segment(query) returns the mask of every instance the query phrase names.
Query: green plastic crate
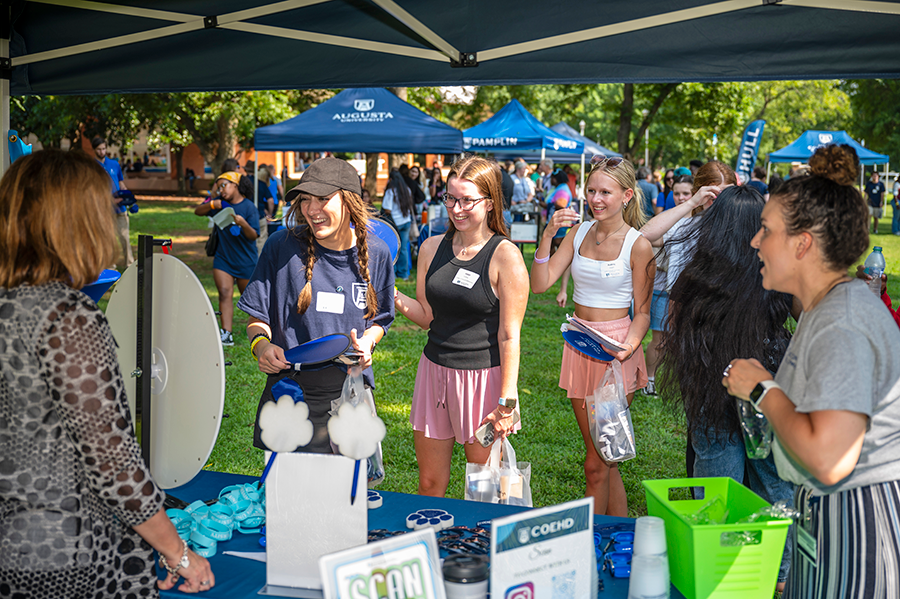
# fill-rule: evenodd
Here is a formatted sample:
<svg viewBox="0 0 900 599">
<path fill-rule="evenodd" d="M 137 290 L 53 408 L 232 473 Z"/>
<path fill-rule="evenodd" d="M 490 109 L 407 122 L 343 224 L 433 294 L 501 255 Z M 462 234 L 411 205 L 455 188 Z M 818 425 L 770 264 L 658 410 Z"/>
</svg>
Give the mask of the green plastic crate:
<svg viewBox="0 0 900 599">
<path fill-rule="evenodd" d="M 790 519 L 742 524 L 705 525 L 690 525 L 684 515 L 695 514 L 716 495 L 722 496 L 729 514 L 728 521 L 737 521 L 770 504 L 742 485 L 730 478 L 695 478 L 691 479 L 644 480 L 648 513 L 665 521 L 668 556 L 671 581 L 687 599 L 749 599 L 772 598 L 788 530 Z M 757 544 L 734 547 L 721 545 L 722 532 L 759 531 Z M 691 488 L 705 488 L 705 498 L 697 500 L 669 500 L 669 490 Z"/>
</svg>

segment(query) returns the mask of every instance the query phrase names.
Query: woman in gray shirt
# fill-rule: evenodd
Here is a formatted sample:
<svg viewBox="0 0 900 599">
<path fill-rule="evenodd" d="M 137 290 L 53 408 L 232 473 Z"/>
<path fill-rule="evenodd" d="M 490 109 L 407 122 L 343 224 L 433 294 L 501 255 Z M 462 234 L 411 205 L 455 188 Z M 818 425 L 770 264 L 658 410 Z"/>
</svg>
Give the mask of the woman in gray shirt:
<svg viewBox="0 0 900 599">
<path fill-rule="evenodd" d="M 756 360 L 734 359 L 725 369 L 722 381 L 730 394 L 752 402 L 767 417 L 777 436 L 774 452 L 779 476 L 798 485 L 794 504 L 802 511 L 785 598 L 900 597 L 900 469 L 900 333 L 881 303 L 861 281 L 848 278 L 847 271 L 868 248 L 866 204 L 852 183 L 859 178 L 856 152 L 846 145 L 820 148 L 810 160 L 810 174 L 788 180 L 763 208 L 760 230 L 752 241 L 762 263 L 763 288 L 794 294 L 804 307 L 797 329 L 774 379 Z"/>
</svg>

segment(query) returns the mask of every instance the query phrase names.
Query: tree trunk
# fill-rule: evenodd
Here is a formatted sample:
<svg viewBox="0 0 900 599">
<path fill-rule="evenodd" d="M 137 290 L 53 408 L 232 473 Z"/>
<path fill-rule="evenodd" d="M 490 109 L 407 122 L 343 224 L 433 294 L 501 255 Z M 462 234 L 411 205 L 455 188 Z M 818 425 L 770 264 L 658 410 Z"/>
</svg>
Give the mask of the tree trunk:
<svg viewBox="0 0 900 599">
<path fill-rule="evenodd" d="M 631 121 L 634 108 L 634 84 L 626 83 L 623 87 L 622 102 L 620 107 L 619 124 L 617 135 L 617 152 L 623 155 L 626 159 L 631 160 L 632 156 L 630 145 L 631 125 Z"/>
<path fill-rule="evenodd" d="M 402 164 L 406 163 L 407 159 L 407 154 L 389 154 L 389 161 L 388 163 L 389 171 L 400 166 Z M 406 87 L 393 87 L 388 89 L 403 101 L 407 101 L 408 96 Z"/>
<path fill-rule="evenodd" d="M 375 199 L 377 194 L 377 179 L 378 161 L 379 153 L 365 153 L 366 161 L 366 176 L 364 184 L 365 189 L 369 191 L 370 198 Z"/>
<path fill-rule="evenodd" d="M 183 194 L 187 192 L 186 185 L 183 161 L 183 156 L 184 148 L 170 145 L 170 152 L 174 158 L 176 173 L 178 184 L 178 191 Z"/>
</svg>

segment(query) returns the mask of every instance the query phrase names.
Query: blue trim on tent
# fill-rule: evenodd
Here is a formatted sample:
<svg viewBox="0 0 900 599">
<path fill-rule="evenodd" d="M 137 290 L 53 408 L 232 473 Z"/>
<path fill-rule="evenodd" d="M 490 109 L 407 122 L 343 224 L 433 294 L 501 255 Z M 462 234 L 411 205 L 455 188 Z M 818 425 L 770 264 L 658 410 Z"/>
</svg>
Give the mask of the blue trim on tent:
<svg viewBox="0 0 900 599">
<path fill-rule="evenodd" d="M 256 151 L 312 151 L 458 154 L 462 152 L 463 144 L 462 132 L 435 119 L 383 88 L 358 88 L 343 91 L 316 107 L 286 121 L 256 129 L 254 139 Z"/>
<path fill-rule="evenodd" d="M 844 131 L 826 131 L 808 130 L 799 136 L 797 140 L 785 147 L 773 152 L 768 155 L 769 162 L 806 162 L 819 147 L 831 144 L 847 144 L 853 147 L 856 151 L 861 164 L 867 165 L 888 163 L 890 159 L 888 155 L 876 153 L 862 146 Z"/>
</svg>

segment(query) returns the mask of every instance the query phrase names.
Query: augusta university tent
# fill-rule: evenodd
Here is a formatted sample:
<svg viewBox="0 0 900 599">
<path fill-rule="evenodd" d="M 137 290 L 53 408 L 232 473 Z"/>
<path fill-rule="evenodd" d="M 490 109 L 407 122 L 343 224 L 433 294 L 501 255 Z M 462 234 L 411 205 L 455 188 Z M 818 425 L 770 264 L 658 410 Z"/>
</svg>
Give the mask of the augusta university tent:
<svg viewBox="0 0 900 599">
<path fill-rule="evenodd" d="M 463 132 L 465 149 L 469 151 L 491 153 L 500 158 L 517 156 L 524 151 L 534 151 L 540 156 L 541 152 L 557 152 L 567 154 L 577 160 L 584 150 L 584 144 L 580 141 L 565 136 L 551 129 L 539 121 L 524 108 L 518 100 L 513 99 L 489 119 Z"/>
<path fill-rule="evenodd" d="M 279 151 L 322 151 L 455 154 L 463 152 L 462 132 L 431 117 L 383 88 L 361 88 L 345 90 L 320 105 L 284 122 L 255 129 L 255 149 Z"/>
<path fill-rule="evenodd" d="M 806 162 L 819 147 L 831 144 L 847 144 L 853 147 L 856 151 L 861 163 L 866 165 L 885 164 L 889 162 L 889 156 L 871 151 L 862 146 L 848 135 L 845 131 L 820 131 L 808 130 L 789 145 L 768 155 L 769 162 Z"/>
</svg>

